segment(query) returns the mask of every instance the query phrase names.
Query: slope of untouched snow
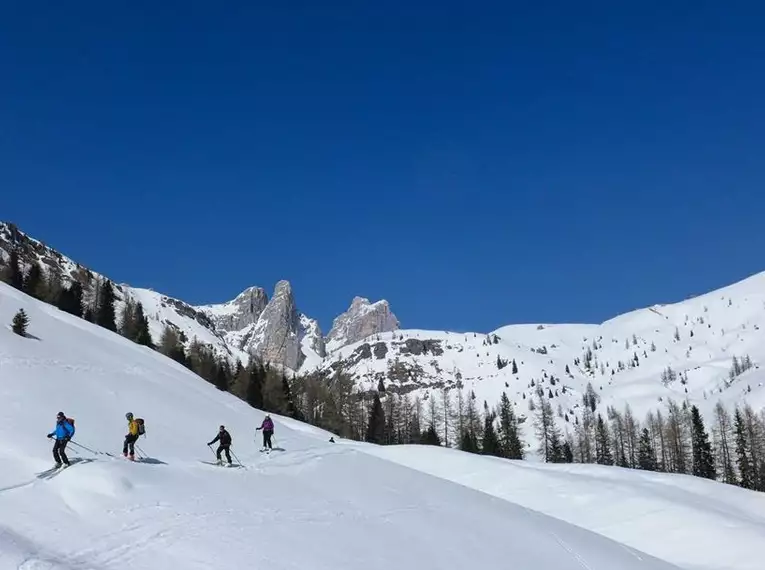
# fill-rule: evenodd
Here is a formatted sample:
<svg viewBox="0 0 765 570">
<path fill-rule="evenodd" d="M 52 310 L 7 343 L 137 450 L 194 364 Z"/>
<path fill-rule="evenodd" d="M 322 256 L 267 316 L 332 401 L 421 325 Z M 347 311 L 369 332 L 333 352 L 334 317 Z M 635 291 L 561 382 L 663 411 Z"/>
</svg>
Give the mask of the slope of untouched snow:
<svg viewBox="0 0 765 570">
<path fill-rule="evenodd" d="M 758 570 L 762 568 L 762 540 L 765 535 L 765 494 L 689 476 L 654 473 L 593 465 L 564 465 L 540 464 L 473 455 L 450 449 L 420 446 L 381 447 L 348 443 L 354 448 L 472 488 L 588 529 L 685 568 L 717 570 Z"/>
<path fill-rule="evenodd" d="M 499 567 L 610 570 L 664 570 L 673 566 L 604 537 L 507 502 L 342 445 L 328 443 L 326 432 L 276 417 L 276 446 L 285 450 L 266 455 L 257 453 L 253 429 L 264 416 L 229 394 L 220 392 L 173 361 L 0 284 L 0 323 L 8 323 L 20 306 L 30 316 L 29 338 L 21 338 L 0 326 L 0 400 L 3 404 L 3 420 L 0 424 L 0 570 L 104 570 L 129 567 L 149 569 L 184 568 L 354 569 Z M 133 463 L 69 446 L 69 457 L 86 459 L 46 481 L 33 475 L 51 466 L 50 441 L 45 438 L 59 409 L 77 421 L 76 441 L 98 452 L 119 452 L 126 427 L 123 414 L 128 411 L 146 419 L 147 436 L 138 442 L 150 461 Z M 235 452 L 248 468 L 226 469 L 202 463 L 213 458 L 206 445 L 222 422 L 232 432 Z"/>
</svg>

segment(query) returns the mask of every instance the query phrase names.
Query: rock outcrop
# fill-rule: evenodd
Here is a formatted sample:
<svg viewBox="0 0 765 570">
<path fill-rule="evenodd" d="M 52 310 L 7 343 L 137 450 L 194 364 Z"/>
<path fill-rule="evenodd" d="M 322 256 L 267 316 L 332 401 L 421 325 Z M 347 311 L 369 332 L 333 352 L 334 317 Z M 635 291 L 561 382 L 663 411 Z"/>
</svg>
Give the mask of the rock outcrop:
<svg viewBox="0 0 765 570">
<path fill-rule="evenodd" d="M 273 296 L 260 315 L 251 335 L 244 349 L 250 353 L 257 356 L 266 362 L 278 363 L 295 370 L 302 364 L 302 353 L 299 346 L 300 342 L 300 320 L 291 286 L 287 280 L 277 282 Z"/>
<path fill-rule="evenodd" d="M 264 289 L 260 287 L 249 287 L 233 300 L 223 304 L 207 306 L 203 308 L 219 331 L 229 332 L 234 331 L 239 331 L 257 323 L 268 303 L 268 297 Z"/>
<path fill-rule="evenodd" d="M 371 304 L 367 298 L 355 297 L 349 309 L 344 313 L 334 319 L 332 328 L 326 339 L 326 346 L 330 352 L 343 346 L 357 342 L 371 335 L 400 329 L 400 323 L 390 309 L 389 303 L 384 299 Z"/>
</svg>

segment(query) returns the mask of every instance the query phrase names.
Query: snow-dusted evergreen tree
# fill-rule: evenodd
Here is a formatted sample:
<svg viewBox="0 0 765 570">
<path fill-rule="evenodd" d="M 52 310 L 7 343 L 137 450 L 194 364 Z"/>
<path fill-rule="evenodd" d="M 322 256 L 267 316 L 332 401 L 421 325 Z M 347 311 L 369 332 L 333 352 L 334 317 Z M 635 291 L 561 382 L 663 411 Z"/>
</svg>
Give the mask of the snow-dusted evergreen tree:
<svg viewBox="0 0 765 570">
<path fill-rule="evenodd" d="M 12 322 L 12 331 L 16 334 L 20 336 L 27 336 L 27 328 L 29 324 L 29 319 L 24 309 L 22 307 L 14 316 Z"/>
</svg>

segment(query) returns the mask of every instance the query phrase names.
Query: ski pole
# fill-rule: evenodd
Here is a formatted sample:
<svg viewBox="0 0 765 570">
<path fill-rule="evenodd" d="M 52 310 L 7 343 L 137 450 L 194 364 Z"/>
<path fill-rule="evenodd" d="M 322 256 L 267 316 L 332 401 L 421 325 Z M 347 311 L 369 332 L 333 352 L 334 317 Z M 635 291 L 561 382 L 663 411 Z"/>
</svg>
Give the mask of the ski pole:
<svg viewBox="0 0 765 570">
<path fill-rule="evenodd" d="M 148 458 L 147 457 L 146 455 L 140 447 L 136 444 L 135 447 L 138 450 L 139 454 L 139 458 L 144 459 Z"/>
<path fill-rule="evenodd" d="M 73 440 L 70 440 L 70 443 L 87 451 L 95 455 L 103 454 L 103 452 L 101 452 L 95 451 Z"/>
<path fill-rule="evenodd" d="M 233 451 L 229 449 L 234 458 L 237 462 L 237 463 L 243 467 L 245 466 L 242 463 Z"/>
</svg>

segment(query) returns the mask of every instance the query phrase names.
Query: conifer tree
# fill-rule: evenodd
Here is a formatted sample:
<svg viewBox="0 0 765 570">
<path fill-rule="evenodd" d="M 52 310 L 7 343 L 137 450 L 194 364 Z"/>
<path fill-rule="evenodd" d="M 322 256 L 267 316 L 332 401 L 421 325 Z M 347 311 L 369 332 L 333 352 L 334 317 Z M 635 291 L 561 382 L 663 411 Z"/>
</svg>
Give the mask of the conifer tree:
<svg viewBox="0 0 765 570">
<path fill-rule="evenodd" d="M 638 446 L 638 464 L 640 469 L 648 471 L 656 471 L 657 469 L 656 458 L 648 428 L 644 428 L 641 433 Z"/>
<path fill-rule="evenodd" d="M 171 327 L 168 324 L 164 329 L 160 342 L 159 351 L 163 354 L 184 365 L 186 365 L 187 361 L 184 349 L 180 342 L 178 333 Z"/>
<path fill-rule="evenodd" d="M 136 330 L 134 340 L 137 344 L 153 348 L 153 343 L 149 328 L 148 320 L 144 313 L 142 302 L 138 302 L 135 311 L 135 328 Z"/>
<path fill-rule="evenodd" d="M 607 425 L 603 420 L 602 416 L 598 413 L 595 430 L 596 463 L 603 465 L 613 465 L 614 463 L 610 445 L 611 442 Z"/>
<path fill-rule="evenodd" d="M 19 290 L 23 289 L 24 278 L 18 252 L 15 248 L 11 252 L 8 267 L 8 283 L 13 287 Z"/>
<path fill-rule="evenodd" d="M 710 441 L 697 406 L 693 405 L 691 409 L 692 433 L 692 451 L 693 455 L 692 468 L 692 474 L 696 476 L 711 479 L 716 479 L 716 473 Z"/>
<path fill-rule="evenodd" d="M 518 367 L 516 363 L 515 359 L 513 359 L 512 364 L 512 372 L 513 374 L 517 374 L 518 372 Z"/>
<path fill-rule="evenodd" d="M 491 412 L 487 411 L 485 416 L 484 425 L 482 445 L 482 453 L 486 455 L 502 456 L 502 449 L 494 427 L 494 423 L 496 416 Z"/>
<path fill-rule="evenodd" d="M 574 461 L 573 451 L 571 442 L 567 439 L 564 443 L 563 448 L 563 463 L 573 463 Z"/>
<path fill-rule="evenodd" d="M 105 280 L 104 284 L 100 287 L 98 303 L 95 315 L 95 324 L 112 331 L 116 331 L 115 314 L 114 301 L 115 303 L 115 294 L 111 281 Z"/>
<path fill-rule="evenodd" d="M 721 475 L 723 483 L 733 484 L 737 484 L 737 479 L 732 459 L 733 453 L 732 449 L 733 445 L 733 425 L 730 415 L 720 401 L 715 405 L 715 422 L 712 432 L 714 443 L 714 447 L 716 454 L 716 460 L 717 470 Z"/>
<path fill-rule="evenodd" d="M 219 390 L 228 391 L 230 383 L 230 368 L 227 361 L 225 358 L 217 362 L 215 367 L 214 384 Z"/>
<path fill-rule="evenodd" d="M 739 408 L 736 408 L 734 421 L 735 429 L 737 464 L 739 472 L 739 483 L 741 487 L 748 489 L 754 489 L 756 484 L 754 470 L 751 459 L 751 454 L 750 445 L 747 436 L 747 431 L 743 416 Z"/>
<path fill-rule="evenodd" d="M 366 438 L 367 442 L 380 444 L 384 443 L 385 433 L 385 417 L 379 395 L 376 392 L 372 405 L 369 416 Z"/>
<path fill-rule="evenodd" d="M 536 434 L 539 441 L 539 447 L 538 452 L 545 462 L 552 462 L 554 455 L 553 443 L 557 441 L 558 448 L 557 453 L 560 454 L 560 434 L 554 420 L 554 413 L 551 405 L 548 399 L 544 398 L 541 392 L 538 392 L 537 410 L 534 422 L 536 430 Z"/>
<path fill-rule="evenodd" d="M 131 298 L 126 297 L 121 313 L 120 318 L 119 332 L 123 336 L 131 340 L 135 340 L 136 336 L 136 321 L 135 316 L 136 308 L 135 303 Z"/>
<path fill-rule="evenodd" d="M 428 445 L 439 446 L 441 445 L 440 439 L 436 430 L 435 426 L 431 423 L 428 427 L 426 431 L 420 437 L 422 444 Z"/>
<path fill-rule="evenodd" d="M 291 389 L 290 383 L 285 374 L 282 374 L 282 389 L 284 396 L 284 400 L 286 404 L 286 409 L 284 410 L 288 416 L 300 421 L 304 420 L 296 406 Z"/>
<path fill-rule="evenodd" d="M 73 315 L 79 317 L 83 317 L 83 308 L 82 304 L 83 298 L 83 292 L 82 287 L 79 282 L 73 281 L 71 285 L 62 289 L 61 293 L 58 298 L 57 305 L 59 309 Z"/>
<path fill-rule="evenodd" d="M 31 266 L 23 282 L 23 289 L 25 293 L 38 299 L 43 300 L 45 299 L 47 290 L 47 285 L 44 273 L 39 262 L 35 262 Z"/>
<path fill-rule="evenodd" d="M 249 405 L 260 410 L 264 408 L 263 387 L 265 380 L 265 372 L 261 364 L 253 358 L 248 367 L 248 381 L 245 399 Z"/>
<path fill-rule="evenodd" d="M 12 321 L 12 331 L 16 334 L 22 336 L 27 336 L 27 328 L 29 323 L 29 319 L 26 313 L 22 307 L 15 315 Z"/>
<path fill-rule="evenodd" d="M 554 428 L 551 432 L 550 437 L 549 462 L 554 463 L 563 463 L 565 459 L 563 446 L 561 442 L 561 436 L 558 429 Z"/>
<path fill-rule="evenodd" d="M 499 437 L 503 456 L 512 459 L 523 459 L 523 448 L 520 439 L 519 428 L 512 404 L 507 396 L 503 391 L 500 402 L 499 409 Z"/>
</svg>

